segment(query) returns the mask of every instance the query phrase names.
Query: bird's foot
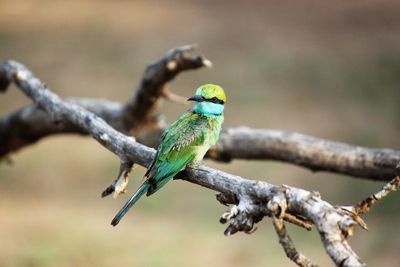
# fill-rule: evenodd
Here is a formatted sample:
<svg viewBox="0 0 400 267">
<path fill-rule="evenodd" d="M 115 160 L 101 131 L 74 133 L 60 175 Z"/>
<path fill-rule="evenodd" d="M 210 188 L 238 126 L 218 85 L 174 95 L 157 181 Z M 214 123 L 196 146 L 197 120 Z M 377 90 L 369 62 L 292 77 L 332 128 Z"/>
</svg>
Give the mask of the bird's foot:
<svg viewBox="0 0 400 267">
<path fill-rule="evenodd" d="M 188 163 L 186 167 L 193 169 L 194 169 L 198 168 L 201 164 L 201 162 L 192 162 Z"/>
</svg>

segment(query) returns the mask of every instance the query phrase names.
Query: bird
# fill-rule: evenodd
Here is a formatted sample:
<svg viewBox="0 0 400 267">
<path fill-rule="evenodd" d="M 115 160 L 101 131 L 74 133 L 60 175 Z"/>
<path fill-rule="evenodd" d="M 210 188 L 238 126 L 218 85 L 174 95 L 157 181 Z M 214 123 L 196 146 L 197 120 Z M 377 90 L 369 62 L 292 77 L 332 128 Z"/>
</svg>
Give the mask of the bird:
<svg viewBox="0 0 400 267">
<path fill-rule="evenodd" d="M 194 95 L 186 100 L 195 102 L 193 108 L 189 110 L 182 115 L 164 131 L 161 137 L 161 141 L 156 153 L 155 157 L 144 176 L 144 181 L 137 191 L 133 194 L 112 220 L 111 225 L 116 226 L 128 211 L 143 195 L 150 196 L 156 192 L 172 179 L 176 174 L 185 169 L 187 165 L 194 166 L 199 165 L 209 148 L 214 145 L 218 141 L 224 119 L 224 109 L 226 101 L 226 96 L 224 90 L 221 86 L 213 84 L 205 84 L 198 87 Z"/>
</svg>

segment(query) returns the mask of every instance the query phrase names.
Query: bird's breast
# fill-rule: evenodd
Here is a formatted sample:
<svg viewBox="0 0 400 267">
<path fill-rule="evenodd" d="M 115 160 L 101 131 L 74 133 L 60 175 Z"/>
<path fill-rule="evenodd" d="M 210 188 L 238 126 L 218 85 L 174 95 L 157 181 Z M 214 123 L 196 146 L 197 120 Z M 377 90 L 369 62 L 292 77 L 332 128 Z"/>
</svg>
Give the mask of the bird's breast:
<svg viewBox="0 0 400 267">
<path fill-rule="evenodd" d="M 211 146 L 207 143 L 202 145 L 196 146 L 193 147 L 194 150 L 196 155 L 194 159 L 193 158 L 193 162 L 201 162 L 204 157 L 206 153 L 210 147 Z"/>
</svg>

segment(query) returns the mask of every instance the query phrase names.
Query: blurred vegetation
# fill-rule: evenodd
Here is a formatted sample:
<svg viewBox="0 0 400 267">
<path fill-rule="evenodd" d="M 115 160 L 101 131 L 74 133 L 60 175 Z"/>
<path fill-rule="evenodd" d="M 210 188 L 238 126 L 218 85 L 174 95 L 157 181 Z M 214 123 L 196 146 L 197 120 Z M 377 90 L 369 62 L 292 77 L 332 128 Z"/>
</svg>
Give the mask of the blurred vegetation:
<svg viewBox="0 0 400 267">
<path fill-rule="evenodd" d="M 319 2 L 315 1 L 217 1 L 32 1 L 0 0 L 0 59 L 10 58 L 21 61 L 59 95 L 106 98 L 124 102 L 132 93 L 146 65 L 160 57 L 170 48 L 187 43 L 199 43 L 198 52 L 213 60 L 214 68 L 181 74 L 170 86 L 174 92 L 188 97 L 200 83 L 213 82 L 225 86 L 228 96 L 225 127 L 245 125 L 253 127 L 285 129 L 358 145 L 399 149 L 400 49 L 400 5 L 398 1 Z M 101 191 L 113 181 L 118 169 L 118 159 L 90 138 L 66 135 L 48 138 L 13 155 L 14 165 L 0 164 L 0 266 L 287 266 L 291 264 L 279 246 L 269 220 L 263 220 L 254 235 L 239 234 L 228 238 L 223 236 L 223 226 L 218 224 L 218 218 L 225 208 L 216 203 L 213 192 L 181 181 L 174 182 L 151 198 L 142 200 L 116 229 L 108 225 L 115 213 L 125 201 L 126 195 L 116 200 L 99 198 Z M 228 165 L 211 162 L 206 164 L 243 176 L 279 184 L 283 183 L 319 191 L 325 199 L 335 204 L 353 204 L 380 188 L 383 184 L 324 173 L 314 173 L 299 167 L 275 162 L 235 161 Z M 400 194 L 393 194 L 375 207 L 366 217 L 370 231 L 358 230 L 350 241 L 359 255 L 371 265 L 396 266 L 400 239 L 395 227 L 400 223 L 398 208 Z M 299 249 L 322 266 L 333 266 L 320 244 L 319 235 L 290 226 L 290 232 Z M 13 87 L 0 98 L 0 113 L 4 114 L 31 102 Z M 168 121 L 172 121 L 187 108 L 174 103 L 165 102 L 161 110 Z M 129 191 L 133 191 L 141 181 L 144 169 L 138 166 L 132 176 Z"/>
</svg>

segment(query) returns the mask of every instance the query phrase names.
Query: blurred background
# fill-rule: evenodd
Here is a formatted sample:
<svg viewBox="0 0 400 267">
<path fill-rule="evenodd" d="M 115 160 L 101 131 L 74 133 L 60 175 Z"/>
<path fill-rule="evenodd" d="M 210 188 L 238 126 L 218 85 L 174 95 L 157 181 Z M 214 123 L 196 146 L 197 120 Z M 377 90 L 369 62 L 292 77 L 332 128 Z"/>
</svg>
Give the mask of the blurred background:
<svg viewBox="0 0 400 267">
<path fill-rule="evenodd" d="M 190 97 L 198 85 L 209 82 L 221 84 L 228 94 L 225 127 L 243 126 L 283 129 L 368 147 L 400 149 L 399 137 L 400 127 L 400 1 L 377 1 L 191 1 L 34 1 L 0 0 L 0 58 L 21 61 L 60 96 L 104 98 L 124 102 L 131 96 L 147 64 L 160 58 L 169 49 L 183 44 L 198 43 L 197 53 L 205 55 L 215 64 L 213 68 L 183 73 L 170 85 L 173 92 Z M 223 235 L 224 226 L 218 223 L 219 216 L 227 209 L 215 201 L 215 192 L 181 181 L 174 181 L 153 197 L 142 199 L 116 229 L 110 226 L 110 221 L 129 196 L 101 199 L 100 194 L 116 177 L 120 165 L 117 158 L 89 137 L 65 135 L 49 137 L 12 155 L 14 165 L 0 164 L 0 266 L 289 266 L 295 266 L 284 255 L 269 219 L 264 219 L 252 235 L 240 233 L 228 238 Z M 313 173 L 297 166 L 276 162 L 235 160 L 231 165 L 206 161 L 208 165 L 242 176 L 278 184 L 286 184 L 319 191 L 324 199 L 338 205 L 352 205 L 382 187 L 381 183 L 325 173 Z M 359 228 L 349 241 L 361 258 L 372 266 L 398 266 L 400 212 L 398 208 L 400 193 L 394 193 L 378 204 L 365 217 L 370 229 L 367 233 Z M 322 247 L 317 233 L 289 226 L 289 230 L 298 249 L 321 266 L 333 266 Z M 26 97 L 13 87 L 0 97 L 0 113 L 5 114 L 31 103 Z M 188 107 L 166 101 L 161 110 L 169 123 Z M 129 194 L 136 189 L 145 170 L 139 166 L 132 173 Z"/>
</svg>

